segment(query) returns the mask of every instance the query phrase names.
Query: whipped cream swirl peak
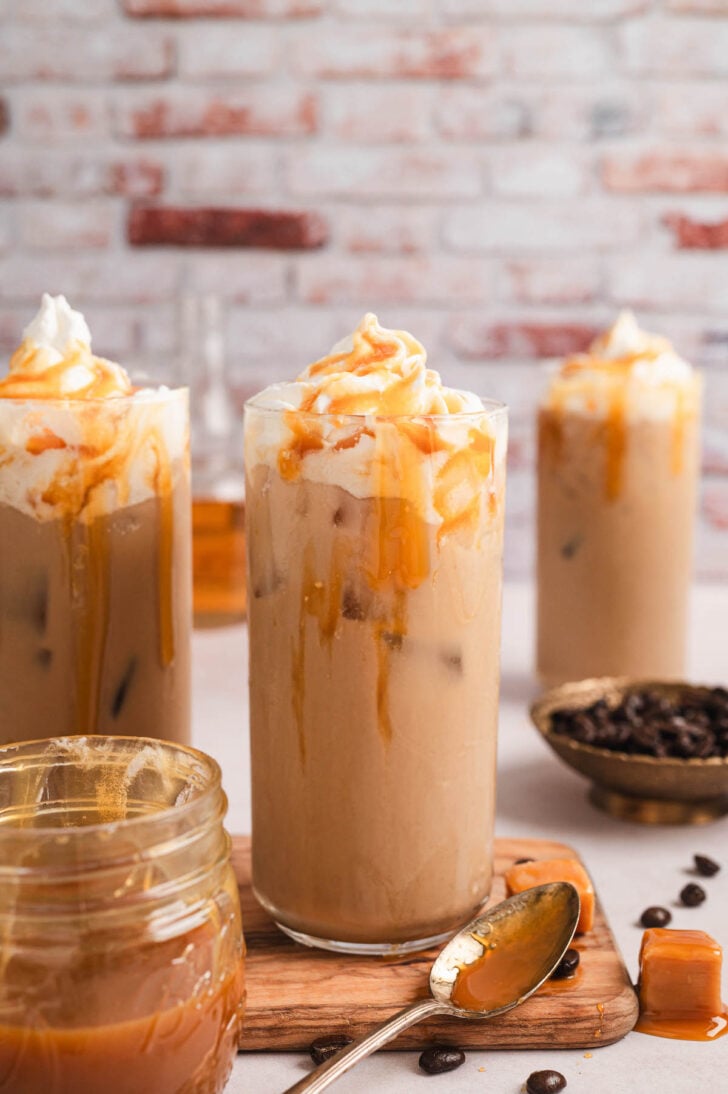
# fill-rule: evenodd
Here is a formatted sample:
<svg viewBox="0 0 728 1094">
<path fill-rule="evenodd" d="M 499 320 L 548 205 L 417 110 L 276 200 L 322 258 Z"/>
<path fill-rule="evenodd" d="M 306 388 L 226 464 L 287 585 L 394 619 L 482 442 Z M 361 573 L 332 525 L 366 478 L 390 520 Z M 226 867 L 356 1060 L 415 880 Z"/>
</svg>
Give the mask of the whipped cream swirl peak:
<svg viewBox="0 0 728 1094">
<path fill-rule="evenodd" d="M 82 314 L 72 309 L 63 295 L 53 297 L 45 293 L 38 313 L 24 331 L 23 340 L 11 357 L 8 375 L 0 380 L 0 398 L 28 399 L 45 398 L 103 399 L 133 393 L 132 384 L 125 370 L 117 364 L 92 354 L 89 328 Z"/>
<path fill-rule="evenodd" d="M 409 415 L 435 416 L 483 411 L 482 401 L 474 394 L 445 387 L 436 371 L 426 367 L 427 354 L 420 342 L 407 332 L 381 327 L 375 314 L 367 313 L 353 332 L 334 346 L 328 355 L 310 364 L 293 382 L 271 385 L 253 399 L 251 405 L 276 409 L 294 409 L 315 414 L 356 415 L 375 415 L 382 418 Z"/>
<path fill-rule="evenodd" d="M 593 341 L 587 354 L 581 354 L 567 360 L 562 371 L 565 377 L 575 373 L 597 371 L 647 384 L 691 384 L 694 374 L 692 367 L 676 353 L 668 339 L 641 329 L 632 311 L 622 311 L 613 324 Z"/>
<path fill-rule="evenodd" d="M 477 531 L 480 514 L 490 505 L 495 507 L 501 486 L 507 438 L 506 414 L 487 405 L 475 394 L 445 387 L 438 373 L 426 367 L 426 351 L 408 332 L 383 328 L 373 314 L 367 313 L 350 336 L 335 345 L 329 354 L 308 366 L 294 382 L 270 385 L 249 401 L 246 429 L 246 462 L 250 473 L 257 464 L 273 468 L 289 483 L 301 479 L 340 487 L 355 497 L 403 499 L 423 519 L 438 526 L 443 535 L 459 529 Z"/>
</svg>

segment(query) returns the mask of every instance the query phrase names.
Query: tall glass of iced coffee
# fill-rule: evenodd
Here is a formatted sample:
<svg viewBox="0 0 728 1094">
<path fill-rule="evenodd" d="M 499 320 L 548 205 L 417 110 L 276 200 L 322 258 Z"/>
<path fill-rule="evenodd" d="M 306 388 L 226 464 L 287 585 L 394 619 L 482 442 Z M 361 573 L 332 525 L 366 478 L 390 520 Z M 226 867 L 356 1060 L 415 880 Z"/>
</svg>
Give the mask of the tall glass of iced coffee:
<svg viewBox="0 0 728 1094">
<path fill-rule="evenodd" d="M 700 377 L 664 339 L 641 331 L 632 315 L 624 312 L 611 329 L 596 340 L 588 353 L 568 360 L 554 376 L 539 411 L 538 502 L 538 672 L 546 685 L 595 676 L 679 677 L 684 674 L 694 518 L 699 467 Z"/>
<path fill-rule="evenodd" d="M 71 734 L 104 734 L 154 736 L 185 743 L 189 738 L 191 593 L 188 411 L 186 390 L 134 388 L 121 366 L 92 355 L 87 323 L 62 297 L 47 296 L 11 360 L 8 375 L 0 380 L 0 743 Z"/>
<path fill-rule="evenodd" d="M 437 373 L 425 367 L 425 349 L 408 333 L 384 329 L 368 314 L 353 334 L 291 383 L 271 386 L 246 407 L 246 437 L 253 823 L 253 881 L 259 899 L 285 932 L 310 945 L 367 954 L 420 948 L 447 936 L 471 916 L 489 894 L 492 866 L 506 428 L 505 408 L 443 386 Z"/>
</svg>

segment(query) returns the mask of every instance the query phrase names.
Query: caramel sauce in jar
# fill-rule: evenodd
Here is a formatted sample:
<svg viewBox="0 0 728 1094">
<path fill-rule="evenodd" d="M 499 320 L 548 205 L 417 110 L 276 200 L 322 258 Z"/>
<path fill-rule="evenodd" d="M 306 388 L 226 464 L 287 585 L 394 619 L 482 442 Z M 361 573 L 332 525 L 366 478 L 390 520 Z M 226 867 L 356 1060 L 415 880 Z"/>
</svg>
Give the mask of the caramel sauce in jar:
<svg viewBox="0 0 728 1094">
<path fill-rule="evenodd" d="M 244 947 L 236 883 L 229 860 L 229 839 L 222 826 L 225 803 L 218 766 L 202 753 L 149 738 L 81 737 L 27 743 L 0 749 L 0 1094 L 171 1094 L 220 1094 L 228 1078 L 238 1043 L 244 1004 Z"/>
</svg>

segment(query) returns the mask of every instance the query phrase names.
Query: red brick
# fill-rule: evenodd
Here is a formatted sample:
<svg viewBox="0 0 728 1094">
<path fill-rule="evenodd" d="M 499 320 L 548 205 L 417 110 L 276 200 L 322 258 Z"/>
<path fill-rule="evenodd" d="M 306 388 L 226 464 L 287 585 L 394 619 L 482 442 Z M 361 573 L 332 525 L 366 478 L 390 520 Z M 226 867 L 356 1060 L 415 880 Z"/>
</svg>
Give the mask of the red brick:
<svg viewBox="0 0 728 1094">
<path fill-rule="evenodd" d="M 592 302 L 599 297 L 602 286 L 602 274 L 600 262 L 593 256 L 562 256 L 555 258 L 533 258 L 505 261 L 500 281 L 503 299 L 521 304 L 567 305 Z"/>
<path fill-rule="evenodd" d="M 650 6 L 649 0 L 563 0 L 518 0 L 517 11 L 514 11 L 514 0 L 440 0 L 440 8 L 445 16 L 456 19 L 501 16 L 511 19 L 516 15 L 519 20 L 538 19 L 566 20 L 573 22 L 611 21 L 642 12 Z"/>
<path fill-rule="evenodd" d="M 728 192 L 728 155 L 710 151 L 675 151 L 667 150 L 641 153 L 614 153 L 603 158 L 602 177 L 607 189 L 624 192 Z"/>
<path fill-rule="evenodd" d="M 197 18 L 234 17 L 257 19 L 294 18 L 319 15 L 323 10 L 325 0 L 122 0 L 125 13 L 134 17 Z"/>
<path fill-rule="evenodd" d="M 290 136 L 313 133 L 317 127 L 317 101 L 314 94 L 287 87 L 270 87 L 243 90 L 229 95 L 192 90 L 174 91 L 167 90 L 154 95 L 146 94 L 121 110 L 118 116 L 118 128 L 121 135 L 139 138 L 213 137 L 235 135 Z"/>
<path fill-rule="evenodd" d="M 225 208 L 193 208 L 150 206 L 130 210 L 127 228 L 128 241 L 135 246 L 220 247 L 253 247 L 278 250 L 311 249 L 321 247 L 327 240 L 327 225 L 318 214 L 303 212 Z"/>
<path fill-rule="evenodd" d="M 708 23 L 700 18 L 676 17 L 662 20 L 649 18 L 627 21 L 619 28 L 618 33 L 627 71 L 638 74 L 661 74 L 672 81 L 690 73 L 703 77 L 728 75 L 728 24 L 726 20 Z"/>
<path fill-rule="evenodd" d="M 411 143 L 425 139 L 429 134 L 434 88 L 423 86 L 340 85 L 325 87 L 323 103 L 323 129 L 343 141 Z"/>
<path fill-rule="evenodd" d="M 457 353 L 466 358 L 497 358 L 534 359 L 560 357 L 585 350 L 599 330 L 597 325 L 561 320 L 536 321 L 532 320 L 519 320 L 492 322 L 481 317 L 473 318 L 458 316 L 453 319 L 451 326 L 452 342 Z"/>
<path fill-rule="evenodd" d="M 593 172 L 591 162 L 580 152 L 572 148 L 556 147 L 547 148 L 527 144 L 521 147 L 500 151 L 493 158 L 491 169 L 491 180 L 494 193 L 506 197 L 518 196 L 539 198 L 560 197 L 574 197 L 587 191 L 590 187 Z"/>
<path fill-rule="evenodd" d="M 497 56 L 495 37 L 489 27 L 478 27 L 405 31 L 394 28 L 383 31 L 375 25 L 352 34 L 352 28 L 307 28 L 306 34 L 299 37 L 296 50 L 297 68 L 306 76 L 353 78 L 357 77 L 451 79 L 488 77 L 496 72 Z"/>
<path fill-rule="evenodd" d="M 216 25 L 196 26 L 185 27 L 178 29 L 179 73 L 182 78 L 207 79 L 250 77 L 269 77 L 278 67 L 283 47 L 283 38 L 279 30 L 271 26 L 256 25 L 234 28 Z"/>
<path fill-rule="evenodd" d="M 23 203 L 18 210 L 18 225 L 21 242 L 30 248 L 40 250 L 71 250 L 108 247 L 112 243 L 118 218 L 118 209 L 115 203 L 74 202 L 70 203 L 36 201 Z"/>
<path fill-rule="evenodd" d="M 96 140 L 107 137 L 109 133 L 109 106 L 107 96 L 103 90 L 66 90 L 55 88 L 25 89 L 15 97 L 15 127 L 18 135 L 25 140 L 47 144 L 59 144 L 69 140 Z"/>
<path fill-rule="evenodd" d="M 462 252 L 537 252 L 552 251 L 562 253 L 573 251 L 581 253 L 586 249 L 615 249 L 635 243 L 640 237 L 642 229 L 642 214 L 635 205 L 601 199 L 583 199 L 578 202 L 553 201 L 534 203 L 522 201 L 497 201 L 486 199 L 476 205 L 451 208 L 444 216 L 443 231 L 445 244 Z"/>
<path fill-rule="evenodd" d="M 378 202 L 363 216 L 360 207 L 343 207 L 336 212 L 336 225 L 335 238 L 339 245 L 353 253 L 390 254 L 411 254 L 426 253 L 435 249 L 438 210 L 430 207 L 400 205 L 388 206 Z"/>
<path fill-rule="evenodd" d="M 308 304 L 355 303 L 365 307 L 372 305 L 415 302 L 482 301 L 493 298 L 492 269 L 480 259 L 438 257 L 433 259 L 418 257 L 335 258 L 325 256 L 297 263 L 298 295 Z"/>
<path fill-rule="evenodd" d="M 164 178 L 163 167 L 157 162 L 147 158 L 81 154 L 36 149 L 28 151 L 15 148 L 4 153 L 0 160 L 0 196 L 44 197 L 49 196 L 67 196 L 75 198 L 108 195 L 135 197 L 153 197 L 161 192 Z"/>
<path fill-rule="evenodd" d="M 663 222 L 671 231 L 679 248 L 684 249 L 728 249 L 728 218 L 711 223 L 702 222 L 685 215 L 677 213 L 668 213 L 663 218 Z"/>
<path fill-rule="evenodd" d="M 6 26 L 0 39 L 0 69 L 5 80 L 61 80 L 78 83 L 118 80 L 154 79 L 170 76 L 173 68 L 173 49 L 169 37 L 156 27 L 147 28 L 115 26 L 111 32 L 108 28 L 80 31 L 49 25 L 29 26 Z"/>
<path fill-rule="evenodd" d="M 520 26 L 510 26 L 501 30 L 503 64 L 506 74 L 530 80 L 566 77 L 590 82 L 602 75 L 608 76 L 614 69 L 615 59 L 610 38 L 596 29 L 564 25 L 529 25 L 525 23 Z"/>
<path fill-rule="evenodd" d="M 349 148 L 340 147 L 297 148 L 289 153 L 287 168 L 288 185 L 292 193 L 301 195 L 412 198 L 452 198 L 477 196 L 482 190 L 482 170 L 478 159 L 468 151 L 459 150 L 457 155 L 437 149 L 370 149 L 353 146 Z"/>
</svg>

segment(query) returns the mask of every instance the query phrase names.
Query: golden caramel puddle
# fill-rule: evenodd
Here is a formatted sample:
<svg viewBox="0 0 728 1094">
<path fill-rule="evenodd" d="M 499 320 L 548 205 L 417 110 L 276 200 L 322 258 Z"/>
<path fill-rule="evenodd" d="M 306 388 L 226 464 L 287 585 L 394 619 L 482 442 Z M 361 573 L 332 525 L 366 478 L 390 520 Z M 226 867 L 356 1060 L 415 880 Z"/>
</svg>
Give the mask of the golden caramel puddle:
<svg viewBox="0 0 728 1094">
<path fill-rule="evenodd" d="M 699 1041 L 707 1041 L 716 1040 L 728 1033 L 728 1008 L 724 1008 L 719 1015 L 708 1018 L 704 1017 L 666 1018 L 645 1014 L 640 1016 L 634 1030 L 641 1033 L 672 1039 Z"/>
</svg>

